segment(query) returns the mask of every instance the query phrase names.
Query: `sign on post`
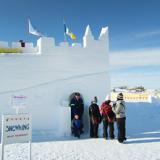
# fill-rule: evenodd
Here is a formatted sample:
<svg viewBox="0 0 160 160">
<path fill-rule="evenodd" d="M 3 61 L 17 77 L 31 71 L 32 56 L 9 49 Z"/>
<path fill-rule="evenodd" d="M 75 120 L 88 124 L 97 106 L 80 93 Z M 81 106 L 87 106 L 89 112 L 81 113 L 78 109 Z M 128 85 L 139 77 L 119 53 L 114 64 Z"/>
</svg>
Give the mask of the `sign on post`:
<svg viewBox="0 0 160 160">
<path fill-rule="evenodd" d="M 2 139 L 4 144 L 19 143 L 23 142 L 27 142 L 31 140 L 31 118 L 29 114 L 21 114 L 17 115 L 3 115 L 2 118 L 2 122 L 3 126 L 2 131 Z"/>
<path fill-rule="evenodd" d="M 31 120 L 31 116 L 28 114 L 19 114 L 17 115 L 2 115 L 2 135 L 1 139 L 2 141 L 2 160 L 4 159 L 4 146 L 5 144 L 20 143 L 29 142 L 30 144 L 30 151 L 29 155 L 31 160 L 31 147 L 32 131 Z"/>
</svg>

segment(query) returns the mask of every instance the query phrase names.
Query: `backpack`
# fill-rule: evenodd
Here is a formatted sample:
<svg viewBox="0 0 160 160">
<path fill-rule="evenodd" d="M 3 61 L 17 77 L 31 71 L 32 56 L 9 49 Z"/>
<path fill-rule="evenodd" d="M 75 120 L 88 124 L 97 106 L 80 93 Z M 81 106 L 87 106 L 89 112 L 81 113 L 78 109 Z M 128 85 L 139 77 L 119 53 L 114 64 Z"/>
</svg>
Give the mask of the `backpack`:
<svg viewBox="0 0 160 160">
<path fill-rule="evenodd" d="M 115 118 L 115 114 L 112 110 L 111 106 L 108 105 L 104 103 L 102 105 L 102 111 L 103 109 L 102 114 L 105 120 L 113 121 L 111 120 Z"/>
</svg>

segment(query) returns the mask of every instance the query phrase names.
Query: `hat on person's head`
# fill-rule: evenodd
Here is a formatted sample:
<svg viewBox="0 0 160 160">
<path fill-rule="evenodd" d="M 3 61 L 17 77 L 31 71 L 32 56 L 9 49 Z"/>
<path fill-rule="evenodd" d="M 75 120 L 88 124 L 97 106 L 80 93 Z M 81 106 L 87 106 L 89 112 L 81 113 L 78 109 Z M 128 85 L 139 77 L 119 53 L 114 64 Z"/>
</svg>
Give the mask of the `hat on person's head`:
<svg viewBox="0 0 160 160">
<path fill-rule="evenodd" d="M 97 97 L 95 96 L 91 102 L 92 103 L 97 103 L 98 101 Z"/>
<path fill-rule="evenodd" d="M 123 100 L 123 94 L 121 93 L 120 92 L 117 96 L 118 101 L 119 100 Z"/>
<path fill-rule="evenodd" d="M 81 93 L 77 92 L 76 91 L 75 96 L 80 96 L 80 94 Z"/>
<path fill-rule="evenodd" d="M 105 101 L 111 100 L 111 99 L 110 95 L 107 95 L 105 99 Z"/>
</svg>

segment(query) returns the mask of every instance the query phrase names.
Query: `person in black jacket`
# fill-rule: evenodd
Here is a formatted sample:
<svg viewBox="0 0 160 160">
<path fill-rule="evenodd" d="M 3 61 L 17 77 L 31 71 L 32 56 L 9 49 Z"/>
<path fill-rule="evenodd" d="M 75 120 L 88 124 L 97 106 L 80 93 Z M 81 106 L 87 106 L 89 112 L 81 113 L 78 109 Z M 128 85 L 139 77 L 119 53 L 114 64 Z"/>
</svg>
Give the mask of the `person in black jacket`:
<svg viewBox="0 0 160 160">
<path fill-rule="evenodd" d="M 97 97 L 94 97 L 94 100 L 92 101 L 90 106 L 89 107 L 90 124 L 90 137 L 93 138 L 98 138 L 98 130 L 99 124 L 101 121 L 101 117 L 99 109 L 99 106 L 97 104 Z"/>
<path fill-rule="evenodd" d="M 79 119 L 83 120 L 82 119 L 82 118 L 84 111 L 84 104 L 82 99 L 80 95 L 80 93 L 75 93 L 75 95 L 71 100 L 70 104 L 71 110 L 71 122 L 73 120 L 74 116 L 74 115 L 78 114 L 79 115 Z"/>
</svg>

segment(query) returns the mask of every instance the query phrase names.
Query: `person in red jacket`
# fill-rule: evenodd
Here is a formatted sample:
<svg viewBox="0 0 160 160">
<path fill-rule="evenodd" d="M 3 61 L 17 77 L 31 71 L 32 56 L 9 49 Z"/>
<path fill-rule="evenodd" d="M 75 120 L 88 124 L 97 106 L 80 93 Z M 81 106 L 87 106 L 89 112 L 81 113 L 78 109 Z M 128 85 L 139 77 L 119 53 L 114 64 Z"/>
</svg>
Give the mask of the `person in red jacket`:
<svg viewBox="0 0 160 160">
<path fill-rule="evenodd" d="M 103 126 L 103 137 L 106 139 L 108 139 L 108 127 L 109 129 L 109 137 L 110 139 L 114 139 L 115 138 L 114 133 L 114 127 L 115 115 L 113 111 L 112 110 L 110 97 L 108 96 L 107 98 L 102 104 L 100 108 L 100 112 L 102 116 Z"/>
</svg>

